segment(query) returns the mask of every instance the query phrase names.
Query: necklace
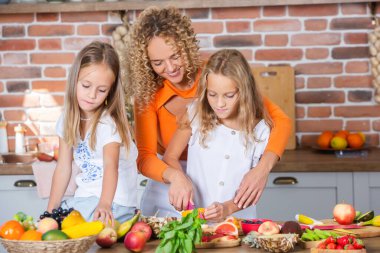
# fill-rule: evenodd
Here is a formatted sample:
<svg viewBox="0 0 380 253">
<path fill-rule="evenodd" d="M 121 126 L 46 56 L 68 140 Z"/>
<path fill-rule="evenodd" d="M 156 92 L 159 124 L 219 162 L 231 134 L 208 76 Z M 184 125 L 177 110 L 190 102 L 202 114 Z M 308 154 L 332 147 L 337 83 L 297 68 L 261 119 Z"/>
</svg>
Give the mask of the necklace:
<svg viewBox="0 0 380 253">
<path fill-rule="evenodd" d="M 90 121 L 92 117 L 88 118 L 84 118 L 80 117 L 80 120 L 85 121 Z"/>
</svg>

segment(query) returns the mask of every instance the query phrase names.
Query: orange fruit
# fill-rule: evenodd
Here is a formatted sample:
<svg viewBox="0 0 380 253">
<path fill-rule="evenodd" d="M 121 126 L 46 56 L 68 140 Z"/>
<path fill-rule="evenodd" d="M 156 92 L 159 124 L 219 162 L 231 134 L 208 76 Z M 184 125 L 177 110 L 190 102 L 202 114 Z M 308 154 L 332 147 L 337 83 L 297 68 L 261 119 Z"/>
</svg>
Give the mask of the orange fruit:
<svg viewBox="0 0 380 253">
<path fill-rule="evenodd" d="M 347 138 L 348 146 L 351 148 L 360 148 L 362 147 L 364 143 L 363 139 L 360 134 L 355 133 L 353 134 L 349 134 Z"/>
<path fill-rule="evenodd" d="M 365 144 L 366 138 L 363 132 L 359 132 L 356 134 L 359 134 L 362 138 L 362 139 Z"/>
<path fill-rule="evenodd" d="M 347 136 L 351 133 L 347 130 L 341 130 L 337 132 L 334 136 L 339 136 L 343 138 L 347 138 Z"/>
<path fill-rule="evenodd" d="M 215 233 L 220 234 L 229 235 L 238 236 L 238 229 L 236 225 L 230 222 L 222 222 L 218 224 L 217 224 L 214 231 Z"/>
<path fill-rule="evenodd" d="M 317 143 L 320 148 L 329 148 L 330 146 L 330 142 L 333 137 L 333 133 L 330 131 L 323 131 L 319 136 L 317 140 Z"/>
<path fill-rule="evenodd" d="M 330 144 L 333 149 L 337 150 L 341 150 L 346 148 L 348 144 L 346 139 L 339 136 L 336 136 L 332 138 Z"/>
<path fill-rule="evenodd" d="M 19 239 L 24 232 L 25 232 L 23 227 L 19 222 L 14 220 L 11 220 L 6 222 L 1 226 L 0 231 L 0 237 L 11 240 L 19 240 Z"/>
<path fill-rule="evenodd" d="M 238 229 L 240 229 L 240 221 L 236 218 L 232 216 L 228 217 L 227 217 L 225 221 L 226 222 L 230 222 L 234 224 L 236 226 L 237 226 Z"/>
<path fill-rule="evenodd" d="M 204 219 L 204 216 L 205 208 L 198 208 L 198 217 L 202 219 Z M 192 213 L 193 210 L 184 210 L 186 211 L 182 211 L 181 214 L 182 217 L 186 217 L 188 214 Z"/>
<path fill-rule="evenodd" d="M 35 230 L 29 230 L 27 231 L 21 235 L 20 239 L 18 240 L 24 240 L 37 241 L 41 241 L 42 239 L 42 233 L 39 232 Z"/>
</svg>

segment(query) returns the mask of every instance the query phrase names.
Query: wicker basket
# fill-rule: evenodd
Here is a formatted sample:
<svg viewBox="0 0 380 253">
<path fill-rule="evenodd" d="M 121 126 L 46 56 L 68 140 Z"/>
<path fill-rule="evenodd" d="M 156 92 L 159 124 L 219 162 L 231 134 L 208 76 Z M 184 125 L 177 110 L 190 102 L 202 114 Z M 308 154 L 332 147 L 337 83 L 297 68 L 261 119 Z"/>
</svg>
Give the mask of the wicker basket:
<svg viewBox="0 0 380 253">
<path fill-rule="evenodd" d="M 10 253 L 65 253 L 69 252 L 82 253 L 86 253 L 95 241 L 97 236 L 90 236 L 77 239 L 60 240 L 52 241 L 29 241 L 9 240 L 0 238 L 0 241 L 6 250 Z"/>
</svg>

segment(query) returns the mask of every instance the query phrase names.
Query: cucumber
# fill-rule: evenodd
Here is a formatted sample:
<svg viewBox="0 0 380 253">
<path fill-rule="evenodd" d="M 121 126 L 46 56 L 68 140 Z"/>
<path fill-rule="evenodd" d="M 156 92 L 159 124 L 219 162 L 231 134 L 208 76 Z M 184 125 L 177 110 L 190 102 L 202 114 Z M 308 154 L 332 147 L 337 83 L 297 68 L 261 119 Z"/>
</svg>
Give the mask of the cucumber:
<svg viewBox="0 0 380 253">
<path fill-rule="evenodd" d="M 370 211 L 369 211 L 359 216 L 357 219 L 358 222 L 365 222 L 373 219 L 374 217 L 374 211 L 372 210 Z"/>
</svg>

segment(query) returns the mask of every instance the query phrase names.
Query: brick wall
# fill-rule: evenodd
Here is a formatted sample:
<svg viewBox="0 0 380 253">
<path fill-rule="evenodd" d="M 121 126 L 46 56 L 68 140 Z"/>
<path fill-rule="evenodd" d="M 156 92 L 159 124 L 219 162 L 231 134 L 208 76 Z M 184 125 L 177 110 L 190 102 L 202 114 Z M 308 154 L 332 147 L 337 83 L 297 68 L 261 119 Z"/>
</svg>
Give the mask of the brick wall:
<svg viewBox="0 0 380 253">
<path fill-rule="evenodd" d="M 288 64 L 296 69 L 296 128 L 298 145 L 306 146 L 312 144 L 321 131 L 346 129 L 352 131 L 363 131 L 371 145 L 379 146 L 380 114 L 380 106 L 374 102 L 369 62 L 367 35 L 373 28 L 371 24 L 370 11 L 365 4 L 333 4 L 323 5 L 197 9 L 184 10 L 192 18 L 194 27 L 198 35 L 203 56 L 206 57 L 220 48 L 230 47 L 241 50 L 253 66 L 265 65 Z M 26 134 L 29 143 L 44 141 L 56 141 L 54 127 L 63 105 L 65 82 L 70 65 L 79 49 L 94 39 L 111 41 L 111 34 L 114 28 L 121 23 L 119 16 L 112 12 L 90 12 L 88 13 L 49 13 L 0 15 L 1 30 L 0 53 L 0 110 L 3 120 L 9 121 L 8 130 L 10 150 L 14 150 L 14 126 L 19 123 L 25 124 L 28 130 Z"/>
</svg>

